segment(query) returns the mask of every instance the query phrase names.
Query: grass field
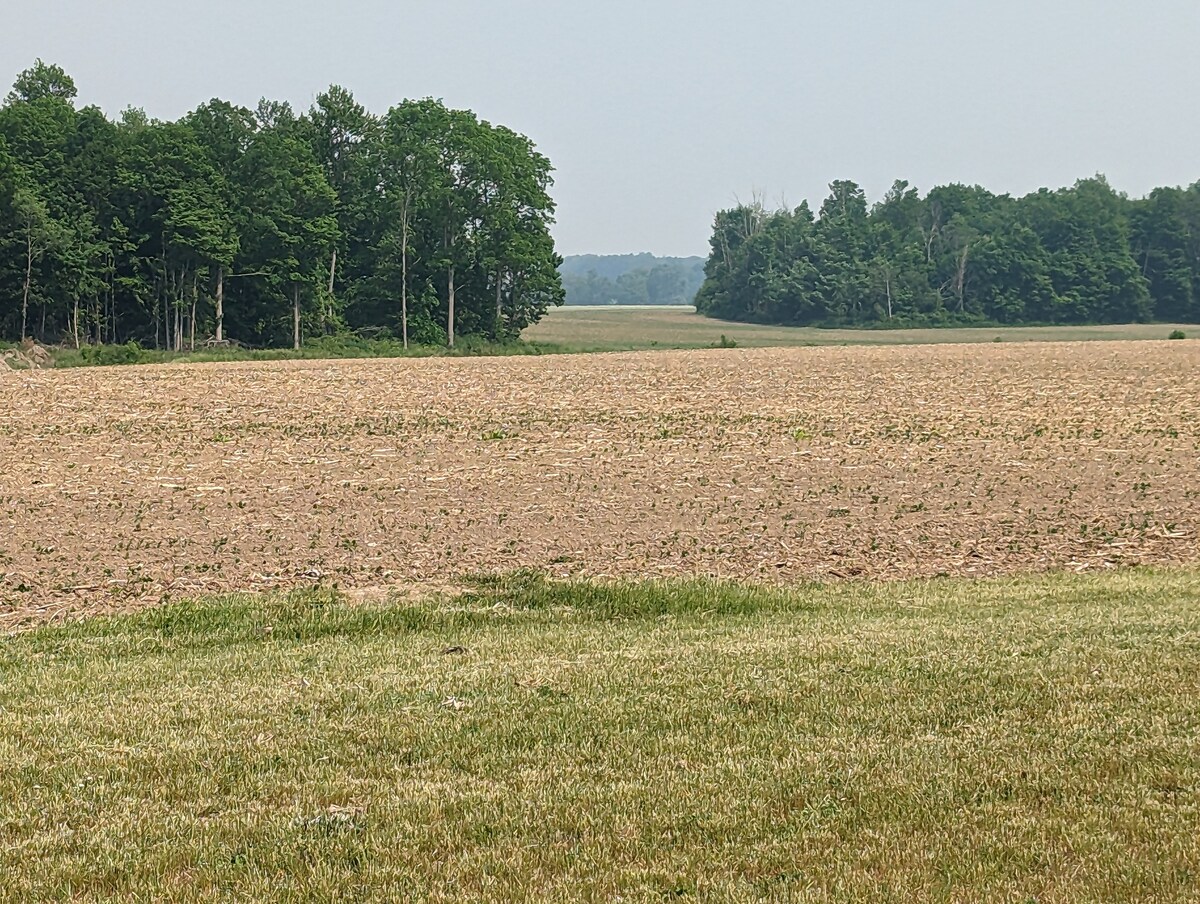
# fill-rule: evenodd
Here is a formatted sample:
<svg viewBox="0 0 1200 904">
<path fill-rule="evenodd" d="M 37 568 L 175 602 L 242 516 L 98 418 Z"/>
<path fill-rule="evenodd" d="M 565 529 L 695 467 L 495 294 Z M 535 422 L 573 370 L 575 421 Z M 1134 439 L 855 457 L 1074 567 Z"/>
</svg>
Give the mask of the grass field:
<svg viewBox="0 0 1200 904">
<path fill-rule="evenodd" d="M 1165 324 L 1069 327 L 962 328 L 867 330 L 796 328 L 733 323 L 704 318 L 691 307 L 575 307 L 552 309 L 541 322 L 525 331 L 520 341 L 497 343 L 469 336 L 452 350 L 437 346 L 412 346 L 406 350 L 398 340 L 331 336 L 312 339 L 302 348 L 249 349 L 240 346 L 172 352 L 139 347 L 135 344 L 73 347 L 64 344 L 45 349 L 45 360 L 33 362 L 38 367 L 71 368 L 97 366 L 393 358 L 470 357 L 498 357 L 599 352 L 737 347 L 799 347 L 837 345 L 906 345 L 998 342 L 1043 342 L 1145 340 L 1167 339 L 1175 330 L 1193 338 L 1200 336 L 1200 326 Z M 31 362 L 16 354 L 18 348 L 0 341 L 0 371 L 29 369 Z"/>
<path fill-rule="evenodd" d="M 719 321 L 703 317 L 689 307 L 567 307 L 551 310 L 543 321 L 525 331 L 524 339 L 566 349 L 592 351 L 614 351 L 659 348 L 699 348 L 719 346 L 722 336 L 742 347 L 849 345 L 905 345 L 935 343 L 959 343 L 1008 342 L 1166 339 L 1177 328 L 1189 336 L 1200 337 L 1200 327 L 1168 324 L 1142 324 L 1111 326 L 968 328 L 883 330 L 832 330 L 753 325 Z"/>
<path fill-rule="evenodd" d="M 994 580 L 815 585 L 773 590 L 706 584 L 551 584 L 530 576 L 478 581 L 466 594 L 352 607 L 325 590 L 269 598 L 227 597 L 24 633 L 0 645 L 0 888 L 3 901 L 80 900 L 626 901 L 1029 902 L 1195 902 L 1200 891 L 1200 572 L 1180 570 Z"/>
</svg>

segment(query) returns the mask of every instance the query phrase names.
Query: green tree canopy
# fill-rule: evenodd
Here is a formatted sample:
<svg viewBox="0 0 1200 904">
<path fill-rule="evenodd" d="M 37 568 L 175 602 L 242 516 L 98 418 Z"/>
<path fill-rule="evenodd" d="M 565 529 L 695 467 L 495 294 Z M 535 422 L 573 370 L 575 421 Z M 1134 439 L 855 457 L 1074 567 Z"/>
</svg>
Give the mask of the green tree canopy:
<svg viewBox="0 0 1200 904">
<path fill-rule="evenodd" d="M 994 194 L 978 186 L 950 185 L 937 187 L 924 196 L 906 182 L 898 181 L 878 203 L 869 208 L 861 188 L 851 181 L 834 182 L 817 218 L 804 206 L 794 211 L 768 211 L 760 205 L 742 205 L 716 215 L 704 283 L 696 302 L 703 313 L 727 319 L 803 325 L 935 325 L 957 323 L 1083 323 L 1200 320 L 1200 187 L 1157 190 L 1142 201 L 1117 194 L 1102 176 L 1057 191 L 1043 190 L 1020 199 Z"/>
<path fill-rule="evenodd" d="M 261 346 L 293 344 L 308 336 L 347 330 L 402 335 L 424 342 L 451 341 L 456 334 L 510 338 L 564 298 L 550 229 L 554 212 L 550 162 L 523 136 L 432 100 L 404 101 L 381 118 L 368 113 L 346 88 L 332 86 L 301 116 L 285 103 L 262 99 L 253 111 L 215 98 L 175 122 L 156 122 L 131 106 L 113 123 L 96 108 L 74 109 L 75 85 L 61 68 L 39 62 L 20 76 L 0 111 L 0 339 L 34 336 L 49 342 L 139 342 L 178 350 L 212 338 Z"/>
</svg>

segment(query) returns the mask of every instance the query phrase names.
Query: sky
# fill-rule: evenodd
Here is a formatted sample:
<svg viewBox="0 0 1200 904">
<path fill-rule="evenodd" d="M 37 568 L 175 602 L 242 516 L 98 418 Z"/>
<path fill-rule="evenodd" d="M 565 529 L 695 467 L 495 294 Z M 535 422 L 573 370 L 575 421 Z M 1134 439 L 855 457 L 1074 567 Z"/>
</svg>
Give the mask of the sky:
<svg viewBox="0 0 1200 904">
<path fill-rule="evenodd" d="M 557 241 L 561 253 L 705 254 L 715 212 L 758 197 L 770 205 L 821 204 L 831 180 L 853 178 L 876 200 L 900 177 L 922 189 L 957 181 L 1017 195 L 1103 172 L 1117 189 L 1138 197 L 1156 186 L 1200 181 L 1200 4 L 1194 0 L 916 0 L 681 2 L 610 0 L 600 3 L 541 0 L 239 0 L 42 0 L 14 3 L 1 15 L 0 80 L 10 81 L 38 57 L 63 66 L 79 85 L 81 101 L 115 114 L 131 104 L 160 119 L 175 119 L 213 96 L 251 107 L 264 95 L 306 109 L 328 84 L 342 84 L 377 113 L 406 98 L 434 97 L 529 135 L 556 165 Z"/>
</svg>

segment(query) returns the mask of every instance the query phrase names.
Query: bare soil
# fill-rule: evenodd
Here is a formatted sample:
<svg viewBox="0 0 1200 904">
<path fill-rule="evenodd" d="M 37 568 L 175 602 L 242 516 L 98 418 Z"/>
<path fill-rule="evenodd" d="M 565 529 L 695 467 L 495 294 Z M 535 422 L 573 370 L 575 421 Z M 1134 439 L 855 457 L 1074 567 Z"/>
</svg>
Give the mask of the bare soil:
<svg viewBox="0 0 1200 904">
<path fill-rule="evenodd" d="M 334 584 L 365 596 L 414 583 L 444 586 L 468 574 L 526 568 L 597 578 L 702 576 L 771 581 L 990 574 L 1200 561 L 1200 341 L 694 351 L 530 358 L 282 362 L 10 372 L 0 383 L 0 629 L 115 611 L 194 594 Z"/>
</svg>

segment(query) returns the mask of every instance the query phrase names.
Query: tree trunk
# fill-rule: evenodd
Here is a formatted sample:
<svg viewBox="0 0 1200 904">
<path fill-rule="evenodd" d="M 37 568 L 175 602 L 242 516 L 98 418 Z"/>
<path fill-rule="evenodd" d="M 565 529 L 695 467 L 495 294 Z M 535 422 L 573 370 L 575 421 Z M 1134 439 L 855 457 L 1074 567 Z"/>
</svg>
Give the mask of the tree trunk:
<svg viewBox="0 0 1200 904">
<path fill-rule="evenodd" d="M 167 325 L 167 345 L 168 351 L 174 352 L 178 350 L 177 343 L 179 336 L 179 330 L 178 317 L 180 300 L 176 274 L 172 267 L 168 274 L 169 279 L 164 302 L 164 313 Z"/>
<path fill-rule="evenodd" d="M 215 329 L 214 338 L 219 343 L 223 341 L 224 337 L 223 320 L 224 322 L 224 272 L 222 267 L 218 269 L 215 297 Z"/>
<path fill-rule="evenodd" d="M 190 323 L 190 351 L 195 352 L 196 320 L 198 302 L 198 290 L 199 270 L 194 274 Z"/>
<path fill-rule="evenodd" d="M 893 302 L 891 288 L 891 278 L 889 273 L 885 278 L 885 283 L 887 295 L 887 310 L 889 321 L 893 316 Z"/>
<path fill-rule="evenodd" d="M 25 275 L 23 287 L 22 312 L 21 335 L 22 342 L 28 336 L 27 324 L 28 304 L 31 285 L 33 256 L 33 248 L 32 233 L 27 233 L 27 255 Z"/>
<path fill-rule="evenodd" d="M 115 301 L 115 289 L 114 285 L 115 275 L 114 271 L 115 265 L 110 256 L 108 277 L 107 296 L 105 302 L 107 312 L 105 320 L 107 328 L 108 338 L 110 342 L 116 343 L 118 334 L 117 311 Z"/>
<path fill-rule="evenodd" d="M 174 351 L 175 330 L 174 325 L 174 312 L 175 308 L 174 301 L 175 289 L 174 285 L 175 279 L 173 270 L 164 270 L 164 290 L 163 305 L 164 327 L 164 340 L 167 351 Z"/>
<path fill-rule="evenodd" d="M 445 236 L 445 244 L 450 260 L 448 268 L 448 301 L 447 326 L 448 348 L 453 349 L 455 345 L 455 304 L 456 298 L 455 267 L 453 258 L 455 243 L 455 236 L 450 225 L 452 220 L 453 208 L 452 204 L 448 204 L 448 215 Z"/>
<path fill-rule="evenodd" d="M 965 308 L 965 280 L 970 248 L 969 244 L 964 247 L 961 255 L 959 259 L 956 273 L 955 286 L 958 302 L 958 309 L 959 313 L 963 313 Z"/>
<path fill-rule="evenodd" d="M 493 331 L 493 339 L 499 342 L 502 319 L 502 295 L 503 271 L 498 269 L 496 275 L 496 288 L 495 317 Z"/>
<path fill-rule="evenodd" d="M 925 237 L 926 263 L 932 263 L 932 248 L 936 237 L 938 233 L 941 216 L 941 212 L 940 205 L 932 205 L 930 211 L 930 225 L 929 230 Z"/>
<path fill-rule="evenodd" d="M 328 293 L 324 306 L 322 304 L 321 327 L 322 332 L 328 334 L 326 315 L 326 306 L 328 306 L 328 318 L 332 321 L 335 284 L 337 257 L 337 252 L 336 248 L 332 250 L 328 286 Z"/>
<path fill-rule="evenodd" d="M 78 296 L 74 298 L 73 313 L 73 323 L 72 328 L 74 345 L 76 350 L 80 350 L 79 326 L 80 306 Z"/>
<path fill-rule="evenodd" d="M 173 343 L 175 352 L 181 352 L 183 348 L 183 308 L 185 296 L 185 270 L 182 268 L 175 282 L 174 301 L 174 332 Z"/>
<path fill-rule="evenodd" d="M 447 323 L 448 347 L 453 349 L 455 345 L 455 296 L 456 292 L 455 279 L 455 267 L 451 265 L 448 272 L 448 310 Z"/>
<path fill-rule="evenodd" d="M 183 352 L 184 327 L 183 322 L 183 310 L 186 294 L 185 282 L 186 274 L 185 268 L 181 268 L 174 285 L 174 309 L 175 313 L 174 324 L 174 352 Z"/>
<path fill-rule="evenodd" d="M 402 218 L 402 309 L 401 313 L 403 346 L 406 351 L 409 347 L 408 330 L 408 243 L 409 221 L 408 200 L 406 195 Z"/>
<path fill-rule="evenodd" d="M 297 282 L 294 286 L 293 303 L 293 330 L 294 350 L 301 350 L 301 321 L 300 298 L 300 286 Z"/>
<path fill-rule="evenodd" d="M 166 295 L 167 287 L 167 276 L 165 256 L 161 260 L 162 268 L 160 273 L 156 273 L 155 280 L 155 290 L 156 294 L 154 307 L 155 313 L 155 350 L 161 350 L 163 341 L 167 341 L 169 326 L 167 319 Z M 162 314 L 162 331 L 160 340 L 159 323 L 159 308 L 158 301 L 163 299 Z"/>
</svg>

